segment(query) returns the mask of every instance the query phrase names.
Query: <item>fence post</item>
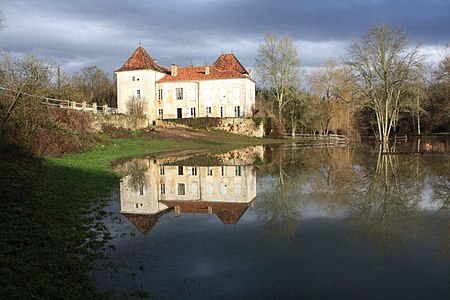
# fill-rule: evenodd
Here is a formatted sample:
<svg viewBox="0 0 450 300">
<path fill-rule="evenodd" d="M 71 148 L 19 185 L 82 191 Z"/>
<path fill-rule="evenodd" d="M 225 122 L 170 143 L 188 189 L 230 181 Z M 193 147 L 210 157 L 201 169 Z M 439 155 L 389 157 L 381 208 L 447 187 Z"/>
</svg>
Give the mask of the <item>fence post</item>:
<svg viewBox="0 0 450 300">
<path fill-rule="evenodd" d="M 103 105 L 103 114 L 106 114 L 104 115 L 108 114 L 108 105 L 104 104 L 106 105 Z"/>
<path fill-rule="evenodd" d="M 83 101 L 82 104 L 82 110 L 84 111 L 88 110 L 86 109 L 87 105 L 86 107 L 86 101 Z"/>
<path fill-rule="evenodd" d="M 97 114 L 97 103 L 92 103 L 93 114 Z"/>
<path fill-rule="evenodd" d="M 71 109 L 75 110 L 76 108 L 76 102 L 75 101 L 71 101 L 71 107 L 72 105 Z"/>
</svg>

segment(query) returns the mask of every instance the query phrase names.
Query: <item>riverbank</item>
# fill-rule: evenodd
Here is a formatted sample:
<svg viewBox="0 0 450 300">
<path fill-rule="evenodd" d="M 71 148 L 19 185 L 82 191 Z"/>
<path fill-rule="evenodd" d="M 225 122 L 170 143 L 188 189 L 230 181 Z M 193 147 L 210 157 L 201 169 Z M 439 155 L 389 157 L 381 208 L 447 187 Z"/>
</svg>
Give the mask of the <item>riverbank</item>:
<svg viewBox="0 0 450 300">
<path fill-rule="evenodd" d="M 4 172 L 0 178 L 1 211 L 0 244 L 0 294 L 7 299 L 49 298 L 76 299 L 108 298 L 97 292 L 87 274 L 94 259 L 98 258 L 104 245 L 103 240 L 108 238 L 108 232 L 102 227 L 100 220 L 104 213 L 101 208 L 106 204 L 109 195 L 119 180 L 118 176 L 110 169 L 111 161 L 125 157 L 155 154 L 170 151 L 223 151 L 246 146 L 271 143 L 281 141 L 243 137 L 220 132 L 215 132 L 157 128 L 138 132 L 116 132 L 110 136 L 104 136 L 101 142 L 88 151 L 56 158 L 48 157 L 42 158 L 34 157 L 18 149 L 12 148 L 1 149 L 0 169 Z"/>
</svg>

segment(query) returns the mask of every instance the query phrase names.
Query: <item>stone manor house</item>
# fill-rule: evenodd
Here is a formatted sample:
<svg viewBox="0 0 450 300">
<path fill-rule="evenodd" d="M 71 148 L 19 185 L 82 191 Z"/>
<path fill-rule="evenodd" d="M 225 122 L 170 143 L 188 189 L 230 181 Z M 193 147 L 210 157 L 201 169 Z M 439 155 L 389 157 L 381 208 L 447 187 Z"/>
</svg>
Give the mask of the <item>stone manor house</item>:
<svg viewBox="0 0 450 300">
<path fill-rule="evenodd" d="M 142 46 L 139 46 L 125 63 L 115 72 L 117 77 L 117 98 L 118 112 L 128 114 L 127 103 L 132 97 L 143 100 L 145 104 L 144 112 L 148 117 L 150 122 L 162 119 L 204 117 L 243 117 L 252 116 L 252 109 L 255 104 L 255 83 L 250 72 L 245 69 L 234 54 L 222 54 L 212 65 L 200 66 L 192 66 L 181 67 L 174 64 L 169 68 L 158 65 Z"/>
</svg>

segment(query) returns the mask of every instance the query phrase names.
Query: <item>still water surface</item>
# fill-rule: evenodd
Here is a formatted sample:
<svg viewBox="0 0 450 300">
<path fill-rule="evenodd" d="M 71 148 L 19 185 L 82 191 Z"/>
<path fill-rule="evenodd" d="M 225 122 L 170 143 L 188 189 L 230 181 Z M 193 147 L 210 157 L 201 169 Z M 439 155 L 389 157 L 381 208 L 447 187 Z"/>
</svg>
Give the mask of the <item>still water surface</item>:
<svg viewBox="0 0 450 300">
<path fill-rule="evenodd" d="M 123 177 L 108 209 L 111 213 L 104 221 L 112 235 L 105 259 L 98 262 L 98 269 L 93 275 L 99 288 L 118 298 L 199 299 L 450 299 L 450 148 L 448 139 L 423 140 L 398 144 L 391 150 L 401 154 L 383 155 L 377 145 L 359 145 L 355 147 L 334 147 L 305 143 L 253 147 L 220 154 L 168 157 L 149 157 L 122 162 L 114 167 Z"/>
</svg>

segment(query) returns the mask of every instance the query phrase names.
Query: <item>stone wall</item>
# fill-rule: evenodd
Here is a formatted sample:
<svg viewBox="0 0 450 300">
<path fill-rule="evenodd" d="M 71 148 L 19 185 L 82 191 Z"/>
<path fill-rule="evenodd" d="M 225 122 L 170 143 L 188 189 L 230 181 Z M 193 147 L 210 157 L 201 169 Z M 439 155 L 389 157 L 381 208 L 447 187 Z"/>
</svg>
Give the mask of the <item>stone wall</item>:
<svg viewBox="0 0 450 300">
<path fill-rule="evenodd" d="M 253 118 L 238 117 L 232 118 L 191 118 L 173 119 L 157 120 L 155 125 L 169 128 L 182 127 L 187 128 L 210 129 L 217 129 L 237 134 L 254 137 L 264 137 L 265 133 L 264 129 L 265 121 L 259 121 L 256 124 Z M 105 126 L 109 126 L 117 128 L 123 128 L 132 130 L 145 128 L 154 124 L 150 124 L 146 116 L 132 116 L 120 114 L 101 115 L 97 113 L 94 117 L 93 127 L 94 131 L 101 131 Z"/>
<path fill-rule="evenodd" d="M 256 125 L 252 118 L 223 118 L 217 128 L 218 129 L 233 133 L 247 136 L 260 137 L 264 137 L 264 125 L 262 122 L 258 125 Z"/>
<path fill-rule="evenodd" d="M 254 137 L 264 137 L 264 122 L 260 122 L 257 125 L 252 118 L 238 117 L 234 117 L 232 118 L 190 118 L 176 119 L 160 120 L 156 121 L 156 125 L 166 127 L 187 127 L 196 128 L 197 125 L 201 129 L 217 129 L 237 134 Z"/>
<path fill-rule="evenodd" d="M 145 128 L 149 126 L 147 116 L 133 116 L 120 114 L 116 114 L 102 115 L 96 114 L 94 117 L 93 127 L 95 131 L 102 131 L 103 126 L 109 126 L 117 128 L 123 128 L 132 130 Z"/>
</svg>

